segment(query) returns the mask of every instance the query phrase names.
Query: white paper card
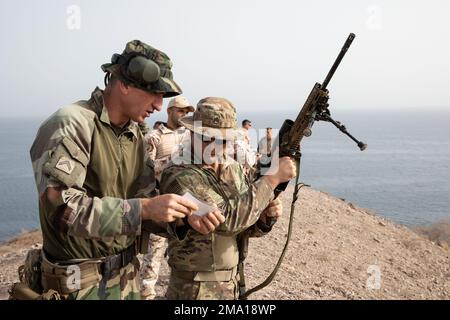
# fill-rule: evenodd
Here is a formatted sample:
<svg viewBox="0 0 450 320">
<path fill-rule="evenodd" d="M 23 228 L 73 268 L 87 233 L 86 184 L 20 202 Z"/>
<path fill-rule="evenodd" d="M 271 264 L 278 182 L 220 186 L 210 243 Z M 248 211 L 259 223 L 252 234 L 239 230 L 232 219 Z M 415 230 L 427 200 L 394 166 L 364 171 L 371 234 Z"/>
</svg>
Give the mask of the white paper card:
<svg viewBox="0 0 450 320">
<path fill-rule="evenodd" d="M 193 214 L 201 216 L 203 216 L 210 212 L 218 210 L 217 207 L 210 205 L 207 203 L 194 197 L 190 192 L 186 192 L 182 197 L 194 203 L 198 206 L 199 209 L 197 211 L 193 212 Z"/>
</svg>

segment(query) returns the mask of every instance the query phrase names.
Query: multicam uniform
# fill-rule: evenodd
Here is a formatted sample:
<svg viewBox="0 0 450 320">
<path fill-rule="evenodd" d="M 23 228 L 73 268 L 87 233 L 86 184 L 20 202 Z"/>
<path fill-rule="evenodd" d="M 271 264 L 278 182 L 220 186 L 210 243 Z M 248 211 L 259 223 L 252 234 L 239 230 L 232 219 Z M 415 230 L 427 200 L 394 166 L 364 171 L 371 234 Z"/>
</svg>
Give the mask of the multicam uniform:
<svg viewBox="0 0 450 320">
<path fill-rule="evenodd" d="M 157 129 L 153 130 L 145 137 L 148 144 L 148 152 L 150 157 L 154 162 L 156 180 L 160 181 L 161 173 L 171 160 L 171 156 L 176 154 L 185 138 L 189 136 L 189 132 L 183 127 L 173 130 L 169 129 L 165 124 L 160 124 Z M 150 234 L 148 253 L 143 256 L 143 263 L 141 269 L 141 290 L 142 296 L 148 299 L 153 299 L 156 294 L 154 287 L 157 281 L 162 259 L 164 255 L 166 244 L 166 238 L 154 234 Z"/>
<path fill-rule="evenodd" d="M 176 193 L 181 195 L 188 191 L 198 198 L 210 203 L 216 204 L 223 213 L 226 219 L 212 234 L 204 235 L 189 229 L 185 235 L 179 234 L 177 238 L 169 238 L 169 264 L 171 268 L 171 275 L 167 295 L 167 299 L 238 299 L 238 277 L 237 266 L 239 262 L 238 237 L 248 232 L 249 236 L 260 236 L 271 230 L 259 218 L 261 213 L 273 198 L 273 189 L 265 180 L 259 180 L 251 184 L 243 171 L 242 166 L 233 160 L 229 159 L 222 166 L 219 178 L 213 170 L 205 166 L 192 164 L 170 165 L 163 173 L 160 188 L 161 193 Z"/>
</svg>

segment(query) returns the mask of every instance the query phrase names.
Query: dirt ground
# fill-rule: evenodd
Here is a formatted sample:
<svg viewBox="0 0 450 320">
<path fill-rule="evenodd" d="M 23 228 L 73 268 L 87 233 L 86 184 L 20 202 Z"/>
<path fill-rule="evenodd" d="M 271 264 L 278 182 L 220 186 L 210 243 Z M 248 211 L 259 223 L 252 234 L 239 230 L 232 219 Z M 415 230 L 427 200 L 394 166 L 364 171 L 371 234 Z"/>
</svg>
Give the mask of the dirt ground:
<svg viewBox="0 0 450 320">
<path fill-rule="evenodd" d="M 292 237 L 286 257 L 274 281 L 266 288 L 250 296 L 251 299 L 450 299 L 450 252 L 446 242 L 432 242 L 406 227 L 398 225 L 376 215 L 372 212 L 310 188 L 303 188 L 296 206 Z M 284 214 L 269 236 L 250 240 L 249 258 L 246 262 L 247 286 L 252 287 L 264 280 L 274 267 L 284 245 L 288 226 L 291 190 L 282 195 L 284 206 Z M 19 236 L 0 246 L 0 299 L 7 299 L 7 287 L 17 279 L 17 267 L 23 260 L 28 249 L 40 245 L 42 239 L 39 231 L 33 231 Z M 161 270 L 160 278 L 157 284 L 158 299 L 163 299 L 168 281 L 168 266 L 164 260 Z"/>
</svg>

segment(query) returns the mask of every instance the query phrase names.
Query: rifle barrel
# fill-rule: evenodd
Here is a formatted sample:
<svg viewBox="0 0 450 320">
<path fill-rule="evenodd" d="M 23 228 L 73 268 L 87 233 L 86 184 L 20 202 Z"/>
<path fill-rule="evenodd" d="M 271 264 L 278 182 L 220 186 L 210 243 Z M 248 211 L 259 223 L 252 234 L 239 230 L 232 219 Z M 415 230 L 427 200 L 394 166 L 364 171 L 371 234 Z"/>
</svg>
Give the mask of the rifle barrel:
<svg viewBox="0 0 450 320">
<path fill-rule="evenodd" d="M 340 52 L 333 65 L 322 84 L 321 89 L 325 90 L 328 84 L 335 72 L 340 63 L 347 51 L 355 37 L 355 33 L 350 33 L 345 43 Z"/>
</svg>

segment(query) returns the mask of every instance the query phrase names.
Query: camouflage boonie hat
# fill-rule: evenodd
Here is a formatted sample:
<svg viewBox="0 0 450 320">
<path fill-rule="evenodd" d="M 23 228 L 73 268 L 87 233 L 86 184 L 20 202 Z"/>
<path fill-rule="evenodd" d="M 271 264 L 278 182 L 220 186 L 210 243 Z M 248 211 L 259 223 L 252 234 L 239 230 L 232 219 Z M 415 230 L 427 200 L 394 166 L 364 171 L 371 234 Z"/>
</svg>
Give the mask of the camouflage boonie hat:
<svg viewBox="0 0 450 320">
<path fill-rule="evenodd" d="M 192 116 L 185 117 L 179 120 L 180 123 L 188 129 L 198 134 L 222 140 L 235 140 L 238 135 L 236 110 L 232 103 L 226 99 L 218 97 L 206 97 L 198 102 L 196 111 L 194 112 Z"/>
<path fill-rule="evenodd" d="M 165 53 L 150 46 L 138 40 L 135 40 L 128 42 L 121 56 L 135 54 L 139 56 L 143 56 L 153 61 L 158 65 L 160 73 L 159 79 L 153 82 L 144 84 L 130 80 L 130 78 L 126 76 L 126 67 L 122 64 L 112 62 L 101 65 L 101 69 L 105 72 L 109 72 L 115 75 L 122 81 L 133 86 L 152 93 L 163 93 L 163 97 L 171 97 L 176 96 L 182 93 L 182 91 L 178 84 L 173 79 L 173 74 L 171 70 L 173 64 L 170 59 Z"/>
</svg>

